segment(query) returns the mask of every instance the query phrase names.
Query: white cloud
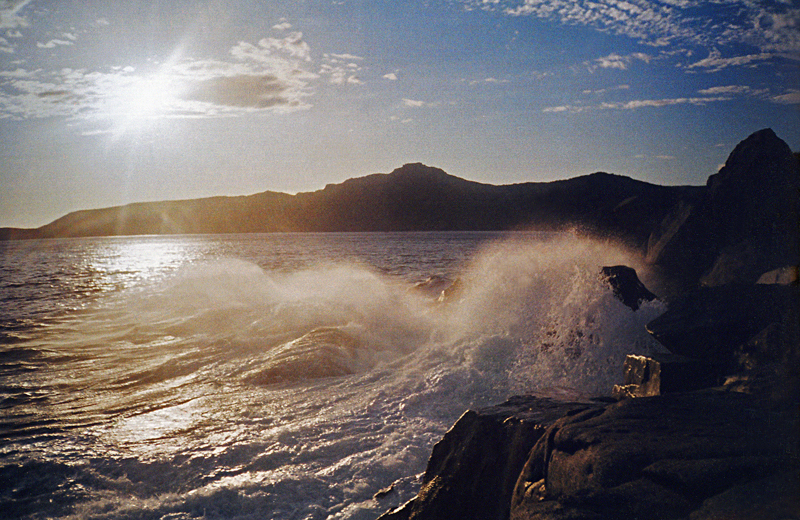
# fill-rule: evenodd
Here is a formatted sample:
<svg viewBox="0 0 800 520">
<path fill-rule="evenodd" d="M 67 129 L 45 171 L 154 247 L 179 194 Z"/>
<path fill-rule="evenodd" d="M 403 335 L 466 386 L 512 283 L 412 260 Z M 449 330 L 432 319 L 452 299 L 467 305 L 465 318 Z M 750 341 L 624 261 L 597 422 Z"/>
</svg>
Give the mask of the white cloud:
<svg viewBox="0 0 800 520">
<path fill-rule="evenodd" d="M 800 90 L 793 89 L 784 94 L 774 96 L 770 99 L 774 102 L 781 104 L 800 104 Z"/>
<path fill-rule="evenodd" d="M 50 49 L 54 48 L 58 46 L 68 46 L 73 45 L 73 42 L 68 40 L 53 39 L 45 43 L 37 42 L 37 47 L 39 48 Z"/>
<path fill-rule="evenodd" d="M 21 68 L 18 68 L 13 71 L 4 71 L 0 70 L 0 77 L 5 77 L 14 78 L 12 77 L 21 78 L 30 78 L 35 76 L 35 73 L 26 70 Z"/>
<path fill-rule="evenodd" d="M 410 107 L 417 108 L 426 106 L 428 104 L 425 102 L 420 100 L 416 100 L 405 98 L 403 98 L 402 101 L 405 106 Z"/>
<path fill-rule="evenodd" d="M 714 48 L 705 59 L 700 60 L 691 64 L 687 65 L 686 69 L 692 69 L 697 68 L 708 69 L 707 72 L 716 72 L 732 66 L 740 66 L 749 64 L 754 62 L 766 60 L 772 58 L 774 54 L 768 53 L 762 53 L 738 56 L 727 58 L 723 58 L 718 50 Z"/>
<path fill-rule="evenodd" d="M 381 76 L 385 79 L 392 81 L 397 81 L 398 79 L 398 77 L 396 73 L 388 73 Z"/>
<path fill-rule="evenodd" d="M 610 54 L 610 55 L 596 59 L 591 62 L 587 62 L 590 71 L 593 71 L 599 68 L 608 69 L 627 70 L 629 65 L 635 60 L 643 61 L 648 63 L 652 60 L 652 56 L 644 53 L 635 53 L 628 55 L 621 55 L 614 53 Z"/>
<path fill-rule="evenodd" d="M 474 80 L 469 82 L 469 85 L 472 86 L 479 84 L 502 84 L 511 82 L 507 79 L 499 79 L 492 77 L 488 77 L 481 80 Z"/>
<path fill-rule="evenodd" d="M 531 16 L 567 25 L 583 25 L 611 34 L 627 36 L 650 46 L 661 47 L 676 43 L 698 45 L 708 48 L 712 45 L 723 46 L 742 44 L 754 46 L 761 52 L 795 53 L 800 51 L 800 7 L 795 0 L 764 2 L 745 0 L 490 0 L 459 0 L 468 7 L 501 12 L 510 16 Z"/>
<path fill-rule="evenodd" d="M 545 107 L 542 111 L 546 113 L 560 113 L 564 112 L 573 113 L 578 113 L 596 110 L 633 110 L 643 108 L 659 108 L 669 106 L 690 104 L 691 105 L 701 106 L 711 103 L 731 100 L 731 98 L 726 96 L 717 96 L 715 97 L 686 97 L 676 98 L 654 99 L 634 100 L 623 102 L 605 102 L 595 105 L 565 105 L 549 107 Z"/>
<path fill-rule="evenodd" d="M 19 14 L 32 0 L 0 0 L 0 29 L 15 29 L 21 27 L 28 27 L 29 23 L 27 19 Z"/>
<path fill-rule="evenodd" d="M 356 73 L 361 70 L 361 66 L 356 62 L 364 59 L 361 57 L 348 54 L 323 54 L 323 62 L 320 66 L 319 75 L 323 76 L 328 78 L 328 82 L 335 85 L 358 85 L 363 83 Z"/>
<path fill-rule="evenodd" d="M 623 84 L 612 87 L 594 90 L 587 89 L 582 91 L 582 94 L 587 95 L 589 94 L 600 95 L 604 94 L 608 92 L 622 90 L 627 90 L 631 87 L 627 84 Z"/>
<path fill-rule="evenodd" d="M 718 95 L 722 94 L 739 95 L 757 95 L 766 93 L 768 89 L 754 89 L 745 85 L 728 85 L 726 86 L 720 86 L 699 90 L 698 93 L 705 95 Z"/>
<path fill-rule="evenodd" d="M 292 24 L 287 21 L 282 19 L 280 23 L 277 24 L 272 26 L 272 29 L 280 31 L 284 31 L 289 29 L 292 28 Z"/>
<path fill-rule="evenodd" d="M 333 61 L 339 60 L 340 61 L 360 61 L 364 59 L 363 57 L 350 54 L 336 54 L 332 53 L 330 54 L 325 54 L 325 56 Z"/>
</svg>

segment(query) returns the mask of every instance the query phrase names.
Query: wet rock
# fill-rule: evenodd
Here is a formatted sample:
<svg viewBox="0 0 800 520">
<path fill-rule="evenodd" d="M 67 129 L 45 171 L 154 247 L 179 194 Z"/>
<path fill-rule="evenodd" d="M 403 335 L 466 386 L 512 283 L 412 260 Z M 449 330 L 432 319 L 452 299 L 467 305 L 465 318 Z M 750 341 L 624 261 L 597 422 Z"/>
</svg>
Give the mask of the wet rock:
<svg viewBox="0 0 800 520">
<path fill-rule="evenodd" d="M 422 487 L 417 497 L 400 508 L 381 516 L 381 520 L 411 520 L 455 518 L 463 520 L 487 520 L 508 518 L 511 493 L 530 450 L 549 425 L 565 415 L 599 407 L 594 404 L 564 403 L 542 398 L 523 396 L 513 398 L 503 404 L 476 411 L 467 411 L 434 447 L 423 480 Z"/>
<path fill-rule="evenodd" d="M 532 449 L 513 494 L 510 518 L 519 520 L 540 519 L 683 519 L 707 506 L 709 500 L 738 486 L 753 485 L 758 480 L 797 468 L 799 460 L 796 439 L 798 420 L 796 407 L 778 408 L 762 396 L 708 390 L 640 399 L 625 400 L 601 410 L 589 410 L 555 422 Z"/>
<path fill-rule="evenodd" d="M 615 296 L 627 306 L 636 312 L 642 303 L 658 299 L 655 295 L 649 291 L 639 279 L 634 269 L 629 267 L 621 266 L 602 267 L 600 275 L 603 280 L 611 287 Z"/>
<path fill-rule="evenodd" d="M 394 483 L 384 488 L 375 493 L 373 496 L 374 499 L 379 500 L 386 498 L 395 492 L 395 488 Z"/>
<path fill-rule="evenodd" d="M 671 354 L 655 354 L 648 356 L 628 355 L 623 365 L 624 379 L 623 385 L 615 385 L 611 396 L 618 399 L 633 397 L 644 397 L 709 388 L 720 383 L 721 372 L 719 364 L 690 359 L 685 357 Z"/>
</svg>

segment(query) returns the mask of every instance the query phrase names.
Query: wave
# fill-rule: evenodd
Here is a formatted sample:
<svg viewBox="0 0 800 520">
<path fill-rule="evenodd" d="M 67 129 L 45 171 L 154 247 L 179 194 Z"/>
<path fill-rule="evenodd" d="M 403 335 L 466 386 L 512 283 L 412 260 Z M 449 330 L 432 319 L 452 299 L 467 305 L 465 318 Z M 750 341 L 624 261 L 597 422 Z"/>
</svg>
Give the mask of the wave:
<svg viewBox="0 0 800 520">
<path fill-rule="evenodd" d="M 265 385 L 359 374 L 405 357 L 410 372 L 436 368 L 442 355 L 455 367 L 470 367 L 499 382 L 503 377 L 509 392 L 542 392 L 559 389 L 582 393 L 606 393 L 619 378 L 625 354 L 651 352 L 658 348 L 643 327 L 665 309 L 657 299 L 634 312 L 616 299 L 598 275 L 601 265 L 632 264 L 647 280 L 647 271 L 634 256 L 609 243 L 563 236 L 542 242 L 511 240 L 490 246 L 478 255 L 455 282 L 436 273 L 426 282 L 386 276 L 367 266 L 350 264 L 325 265 L 296 272 L 267 272 L 253 263 L 232 259 L 190 265 L 159 286 L 118 294 L 115 300 L 82 316 L 72 335 L 60 340 L 74 356 L 95 354 L 95 372 L 107 368 L 109 385 L 148 384 L 199 373 L 214 365 L 214 378 L 225 377 L 234 382 Z"/>
<path fill-rule="evenodd" d="M 242 259 L 222 259 L 190 263 L 153 282 L 120 290 L 56 322 L 37 325 L 32 339 L 0 349 L 0 367 L 5 378 L 0 402 L 7 419 L 1 426 L 8 460 L 0 469 L 0 476 L 27 479 L 10 511 L 56 517 L 137 518 L 241 517 L 308 518 L 367 518 L 398 504 L 416 493 L 415 473 L 422 471 L 432 445 L 465 409 L 496 403 L 517 392 L 574 398 L 606 394 L 621 377 L 623 356 L 658 349 L 642 325 L 665 310 L 657 300 L 632 311 L 615 298 L 599 276 L 600 266 L 626 264 L 636 268 L 648 286 L 655 281 L 633 255 L 610 244 L 566 235 L 533 242 L 525 237 L 489 244 L 456 273 L 410 268 L 402 276 L 354 262 L 322 263 L 297 270 L 264 268 Z M 379 503 L 371 495 L 393 482 L 396 492 Z"/>
</svg>

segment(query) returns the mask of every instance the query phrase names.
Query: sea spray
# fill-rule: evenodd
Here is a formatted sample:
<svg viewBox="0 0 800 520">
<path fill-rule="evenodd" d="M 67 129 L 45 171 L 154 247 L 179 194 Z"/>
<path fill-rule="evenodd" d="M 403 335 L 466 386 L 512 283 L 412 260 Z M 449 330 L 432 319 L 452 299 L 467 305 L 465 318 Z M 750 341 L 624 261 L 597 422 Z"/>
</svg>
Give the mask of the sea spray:
<svg viewBox="0 0 800 520">
<path fill-rule="evenodd" d="M 465 274 L 459 296 L 445 311 L 447 326 L 463 338 L 483 336 L 483 340 L 476 341 L 478 358 L 484 366 L 508 366 L 509 390 L 518 393 L 534 392 L 579 395 L 606 395 L 614 383 L 619 382 L 622 363 L 628 353 L 652 353 L 660 348 L 643 326 L 666 309 L 661 301 L 648 302 L 635 312 L 616 298 L 599 275 L 601 266 L 624 264 L 633 266 L 648 277 L 646 269 L 636 255 L 613 243 L 580 238 L 574 235 L 560 235 L 551 239 L 532 243 L 514 240 L 497 243 L 478 255 Z"/>
<path fill-rule="evenodd" d="M 189 261 L 170 261 L 164 271 L 124 273 L 128 281 L 115 290 L 115 270 L 96 271 L 98 286 L 111 288 L 53 325 L 43 325 L 32 338 L 8 348 L 33 353 L 22 362 L 9 359 L 5 366 L 8 417 L 14 437 L 6 436 L 1 477 L 19 482 L 14 495 L 2 495 L 15 516 L 94 518 L 371 518 L 413 496 L 432 446 L 465 409 L 497 403 L 514 393 L 535 392 L 547 395 L 606 395 L 622 370 L 616 358 L 653 348 L 641 325 L 663 309 L 658 301 L 633 311 L 619 303 L 597 275 L 602 265 L 627 264 L 648 278 L 635 256 L 606 243 L 565 236 L 521 233 L 490 243 L 498 235 L 346 236 L 347 256 L 335 238 L 324 237 L 322 249 L 315 246 L 319 237 L 293 236 L 202 239 L 173 238 L 173 253 L 185 242 L 200 252 Z M 289 249 L 294 257 L 307 248 L 298 269 L 269 255 Z M 395 491 L 379 501 L 372 495 L 392 484 Z M 252 252 L 234 259 L 232 243 Z M 439 291 L 460 280 L 440 303 Z M 367 249 L 361 261 L 347 255 Z M 403 251 L 402 261 L 394 257 L 384 251 Z M 220 243 L 225 254 L 210 254 Z M 280 249 L 281 239 L 293 243 Z"/>
</svg>

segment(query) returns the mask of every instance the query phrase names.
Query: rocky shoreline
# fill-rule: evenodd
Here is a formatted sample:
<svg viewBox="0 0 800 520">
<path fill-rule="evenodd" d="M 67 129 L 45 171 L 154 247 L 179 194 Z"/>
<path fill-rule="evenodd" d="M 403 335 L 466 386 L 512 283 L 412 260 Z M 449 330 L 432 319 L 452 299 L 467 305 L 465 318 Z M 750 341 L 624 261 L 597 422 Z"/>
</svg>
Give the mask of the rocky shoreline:
<svg viewBox="0 0 800 520">
<path fill-rule="evenodd" d="M 695 206 L 680 205 L 651 233 L 646 254 L 650 263 L 664 272 L 667 311 L 648 325 L 648 331 L 673 354 L 649 357 L 629 356 L 621 370 L 625 379 L 605 396 L 586 402 L 559 402 L 534 396 L 516 396 L 499 405 L 465 413 L 434 447 L 418 495 L 406 504 L 381 516 L 379 520 L 469 519 L 488 520 L 690 519 L 695 520 L 800 519 L 800 291 L 796 269 L 800 261 L 800 171 L 796 155 L 769 129 L 758 131 L 737 146 L 720 172 L 710 177 L 705 195 Z M 605 268 L 601 274 L 619 299 L 633 309 L 654 296 L 625 267 Z"/>
</svg>

